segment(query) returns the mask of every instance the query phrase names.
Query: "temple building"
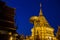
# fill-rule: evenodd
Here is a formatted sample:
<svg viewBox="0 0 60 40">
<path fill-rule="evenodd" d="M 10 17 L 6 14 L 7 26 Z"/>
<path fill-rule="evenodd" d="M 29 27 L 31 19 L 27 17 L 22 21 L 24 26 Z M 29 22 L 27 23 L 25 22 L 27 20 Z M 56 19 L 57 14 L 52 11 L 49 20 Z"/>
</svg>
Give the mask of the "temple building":
<svg viewBox="0 0 60 40">
<path fill-rule="evenodd" d="M 31 30 L 32 33 L 30 37 L 27 38 L 27 40 L 57 40 L 57 39 L 54 35 L 54 28 L 51 27 L 48 23 L 46 19 L 43 14 L 41 4 L 40 6 L 40 11 L 39 16 L 33 16 L 30 18 L 30 22 L 34 24 L 34 26 Z"/>
<path fill-rule="evenodd" d="M 0 40 L 16 40 L 16 36 L 19 34 L 16 33 L 16 29 L 17 29 L 15 25 L 14 27 L 14 18 L 15 12 L 15 8 L 12 8 L 6 5 L 5 2 L 1 1 L 0 2 Z"/>
<path fill-rule="evenodd" d="M 30 22 L 35 25 L 33 27 L 31 30 L 31 32 L 32 32 L 30 36 L 26 36 L 26 38 L 24 35 L 20 35 L 16 32 L 17 28 L 15 25 L 14 17 L 15 13 L 15 8 L 12 8 L 6 5 L 5 2 L 1 1 L 0 2 L 0 40 L 60 40 L 60 27 L 58 27 L 58 30 L 55 37 L 54 34 L 54 28 L 51 27 L 46 19 L 43 14 L 42 9 L 42 5 L 40 3 L 40 9 L 39 16 L 33 16 L 30 18 Z"/>
</svg>

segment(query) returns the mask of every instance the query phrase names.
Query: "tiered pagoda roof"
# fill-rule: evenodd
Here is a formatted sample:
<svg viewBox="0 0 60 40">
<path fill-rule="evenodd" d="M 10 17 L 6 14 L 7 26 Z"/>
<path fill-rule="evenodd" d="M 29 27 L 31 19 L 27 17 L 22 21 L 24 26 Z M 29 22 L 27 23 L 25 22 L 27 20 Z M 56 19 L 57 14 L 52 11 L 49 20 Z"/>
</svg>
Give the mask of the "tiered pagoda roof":
<svg viewBox="0 0 60 40">
<path fill-rule="evenodd" d="M 0 1 L 0 26 L 4 28 L 2 29 L 8 28 L 6 29 L 11 29 L 15 30 L 16 28 L 14 25 L 14 19 L 15 9 L 10 7 L 5 4 L 5 2 Z"/>
</svg>

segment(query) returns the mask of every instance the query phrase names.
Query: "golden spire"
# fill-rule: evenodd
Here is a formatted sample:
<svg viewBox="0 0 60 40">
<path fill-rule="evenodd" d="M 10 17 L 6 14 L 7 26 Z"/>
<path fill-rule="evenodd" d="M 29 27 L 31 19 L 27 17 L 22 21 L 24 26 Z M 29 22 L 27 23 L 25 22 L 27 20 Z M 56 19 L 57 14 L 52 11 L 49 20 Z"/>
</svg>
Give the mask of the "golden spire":
<svg viewBox="0 0 60 40">
<path fill-rule="evenodd" d="M 39 16 L 42 15 L 43 15 L 42 10 L 42 4 L 40 2 L 40 11 Z"/>
<path fill-rule="evenodd" d="M 46 19 L 43 15 L 42 8 L 42 4 L 40 2 L 40 11 L 39 16 L 40 26 L 50 26 Z"/>
</svg>

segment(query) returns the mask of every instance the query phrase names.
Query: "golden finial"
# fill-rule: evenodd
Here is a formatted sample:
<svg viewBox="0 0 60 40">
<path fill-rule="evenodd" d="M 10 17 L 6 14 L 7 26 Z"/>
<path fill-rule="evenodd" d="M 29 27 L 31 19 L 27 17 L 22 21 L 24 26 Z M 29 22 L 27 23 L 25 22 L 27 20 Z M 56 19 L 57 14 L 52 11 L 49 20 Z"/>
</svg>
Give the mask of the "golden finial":
<svg viewBox="0 0 60 40">
<path fill-rule="evenodd" d="M 39 16 L 42 15 L 43 15 L 42 12 L 42 4 L 40 2 L 40 11 Z"/>
</svg>

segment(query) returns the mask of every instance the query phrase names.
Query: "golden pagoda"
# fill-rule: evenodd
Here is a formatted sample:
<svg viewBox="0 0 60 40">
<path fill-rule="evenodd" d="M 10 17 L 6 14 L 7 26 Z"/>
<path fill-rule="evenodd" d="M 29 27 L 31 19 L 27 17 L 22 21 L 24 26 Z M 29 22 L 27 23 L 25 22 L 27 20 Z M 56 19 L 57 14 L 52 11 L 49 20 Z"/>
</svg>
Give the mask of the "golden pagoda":
<svg viewBox="0 0 60 40">
<path fill-rule="evenodd" d="M 57 40 L 57 39 L 54 35 L 54 30 L 48 23 L 44 16 L 43 16 L 41 4 L 40 5 L 40 11 L 39 16 L 33 16 L 30 18 L 30 22 L 34 24 L 34 26 L 31 30 L 32 34 L 31 35 L 27 40 Z"/>
</svg>

